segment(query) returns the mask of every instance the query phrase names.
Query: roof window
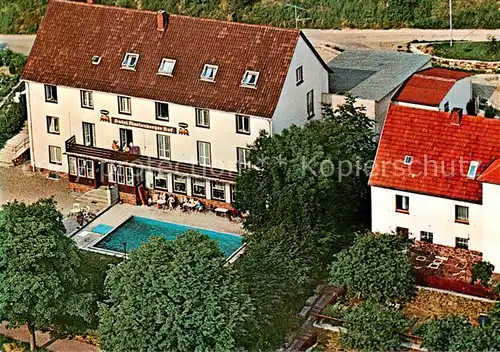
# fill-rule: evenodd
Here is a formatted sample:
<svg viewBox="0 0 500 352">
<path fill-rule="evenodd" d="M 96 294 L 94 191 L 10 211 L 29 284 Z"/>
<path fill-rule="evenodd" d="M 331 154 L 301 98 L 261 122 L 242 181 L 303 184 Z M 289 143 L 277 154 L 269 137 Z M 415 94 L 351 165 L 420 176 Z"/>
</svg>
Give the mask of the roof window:
<svg viewBox="0 0 500 352">
<path fill-rule="evenodd" d="M 250 87 L 256 87 L 256 83 L 259 75 L 259 72 L 254 71 L 250 71 L 246 70 L 241 83 L 243 85 L 241 86 Z"/>
<path fill-rule="evenodd" d="M 101 61 L 101 56 L 96 55 L 92 57 L 91 61 L 93 65 L 99 65 Z"/>
<path fill-rule="evenodd" d="M 163 58 L 159 68 L 158 70 L 158 74 L 172 76 L 176 61 L 171 59 Z"/>
<path fill-rule="evenodd" d="M 126 53 L 125 57 L 122 63 L 122 68 L 134 70 L 137 64 L 139 56 L 139 54 L 131 53 Z"/>
<path fill-rule="evenodd" d="M 214 81 L 218 68 L 219 67 L 215 65 L 205 64 L 201 75 L 201 79 L 203 80 Z"/>
<path fill-rule="evenodd" d="M 410 155 L 406 155 L 403 162 L 406 165 L 411 165 L 412 161 L 413 161 L 413 157 Z"/>
<path fill-rule="evenodd" d="M 467 177 L 471 179 L 475 179 L 477 171 L 479 164 L 479 162 L 475 161 L 471 161 L 470 164 L 468 172 Z"/>
</svg>

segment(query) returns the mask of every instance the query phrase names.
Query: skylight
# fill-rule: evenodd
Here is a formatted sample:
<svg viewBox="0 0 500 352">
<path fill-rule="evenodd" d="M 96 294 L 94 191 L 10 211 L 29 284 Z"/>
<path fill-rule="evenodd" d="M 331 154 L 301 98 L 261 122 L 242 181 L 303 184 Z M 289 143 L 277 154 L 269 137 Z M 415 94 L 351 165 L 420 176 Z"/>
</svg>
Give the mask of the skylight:
<svg viewBox="0 0 500 352">
<path fill-rule="evenodd" d="M 93 56 L 91 61 L 93 65 L 99 65 L 101 61 L 101 57 L 96 55 L 94 56 Z"/>
<path fill-rule="evenodd" d="M 201 75 L 201 79 L 204 80 L 214 81 L 218 68 L 219 67 L 215 65 L 205 64 Z"/>
<path fill-rule="evenodd" d="M 471 179 L 475 179 L 477 171 L 478 165 L 479 167 L 479 162 L 475 161 L 471 161 L 468 172 L 467 177 Z"/>
<path fill-rule="evenodd" d="M 158 71 L 159 74 L 167 75 L 171 76 L 173 73 L 174 68 L 175 66 L 176 60 L 169 59 L 165 58 L 163 58 L 159 68 Z"/>
<path fill-rule="evenodd" d="M 406 165 L 411 165 L 412 161 L 413 161 L 413 157 L 410 155 L 406 155 L 403 162 Z"/>
<path fill-rule="evenodd" d="M 250 71 L 246 70 L 244 75 L 241 83 L 242 83 L 243 86 L 248 87 L 255 87 L 256 85 L 259 74 L 259 72 L 254 71 Z"/>
<path fill-rule="evenodd" d="M 140 54 L 130 53 L 126 53 L 125 57 L 122 63 L 122 68 L 130 69 L 134 70 L 136 66 L 138 61 L 139 55 Z"/>
</svg>

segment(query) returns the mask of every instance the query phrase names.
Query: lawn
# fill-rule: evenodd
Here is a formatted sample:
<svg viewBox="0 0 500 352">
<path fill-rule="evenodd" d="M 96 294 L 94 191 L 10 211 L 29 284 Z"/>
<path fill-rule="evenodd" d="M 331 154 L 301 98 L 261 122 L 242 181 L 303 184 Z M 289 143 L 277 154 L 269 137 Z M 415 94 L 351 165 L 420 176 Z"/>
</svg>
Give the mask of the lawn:
<svg viewBox="0 0 500 352">
<path fill-rule="evenodd" d="M 500 61 L 500 42 L 487 41 L 489 42 L 454 42 L 452 47 L 447 43 L 432 44 L 434 51 L 434 55 L 445 58 L 470 60 L 489 61 Z"/>
</svg>

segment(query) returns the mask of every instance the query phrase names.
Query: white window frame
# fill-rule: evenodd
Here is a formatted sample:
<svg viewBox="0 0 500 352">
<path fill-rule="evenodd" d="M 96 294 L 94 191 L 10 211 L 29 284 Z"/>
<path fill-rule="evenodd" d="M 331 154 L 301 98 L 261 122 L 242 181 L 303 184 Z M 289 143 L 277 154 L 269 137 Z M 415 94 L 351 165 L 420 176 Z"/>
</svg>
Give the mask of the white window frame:
<svg viewBox="0 0 500 352">
<path fill-rule="evenodd" d="M 455 205 L 455 222 L 468 224 L 469 222 L 469 207 L 467 206 L 459 205 Z M 459 208 L 460 209 L 465 209 L 466 215 L 466 217 L 460 216 Z"/>
<path fill-rule="evenodd" d="M 297 86 L 304 82 L 303 77 L 303 67 L 302 65 L 296 68 L 296 84 Z"/>
<path fill-rule="evenodd" d="M 78 168 L 78 176 L 81 177 L 86 177 L 86 163 L 85 159 L 79 158 L 78 159 L 78 164 L 77 162 Z"/>
<path fill-rule="evenodd" d="M 154 188 L 157 189 L 164 190 L 168 190 L 168 174 L 166 173 L 156 172 L 154 178 Z M 164 180 L 165 182 L 165 187 L 158 187 L 156 181 L 158 180 Z"/>
<path fill-rule="evenodd" d="M 112 164 L 108 164 L 108 182 L 116 184 L 117 182 L 117 176 L 116 174 L 117 170 L 116 165 Z"/>
<path fill-rule="evenodd" d="M 125 167 L 125 177 L 126 185 L 129 186 L 134 186 L 134 177 L 133 168 L 131 167 Z"/>
<path fill-rule="evenodd" d="M 314 112 L 314 91 L 312 88 L 306 95 L 306 105 L 307 117 L 310 118 L 314 117 L 315 113 Z"/>
<path fill-rule="evenodd" d="M 420 239 L 422 242 L 431 243 L 432 245 L 433 241 L 433 233 L 428 231 L 421 231 L 420 235 Z"/>
<path fill-rule="evenodd" d="M 97 55 L 94 55 L 91 60 L 92 64 L 95 65 L 99 65 L 101 61 L 102 57 Z"/>
<path fill-rule="evenodd" d="M 242 134 L 250 134 L 250 116 L 237 114 L 236 117 L 236 132 Z M 245 128 L 245 121 L 247 121 L 247 128 Z"/>
<path fill-rule="evenodd" d="M 122 96 L 118 96 L 118 112 L 121 114 L 131 115 L 131 98 L 129 97 Z M 123 102 L 128 102 L 124 104 L 123 103 Z"/>
<path fill-rule="evenodd" d="M 121 184 L 124 185 L 125 183 L 125 170 L 124 166 L 119 165 L 115 167 L 117 168 L 116 169 L 117 173 L 116 172 L 117 178 L 117 184 Z"/>
<path fill-rule="evenodd" d="M 198 165 L 203 166 L 211 166 L 211 145 L 209 142 L 197 141 Z"/>
<path fill-rule="evenodd" d="M 211 183 L 211 193 L 212 197 L 211 198 L 215 200 L 226 201 L 226 184 L 221 182 L 213 181 Z M 215 194 L 214 190 L 218 190 L 223 192 L 224 196 L 222 197 L 216 197 Z"/>
<path fill-rule="evenodd" d="M 169 104 L 164 102 L 155 102 L 155 115 L 157 120 L 165 121 L 169 121 Z M 167 106 L 166 107 L 167 113 L 164 117 L 160 112 L 161 112 L 161 108 L 159 108 L 163 105 Z"/>
<path fill-rule="evenodd" d="M 53 85 L 46 84 L 45 86 L 44 84 L 45 96 L 45 100 L 46 102 L 57 103 L 58 101 L 57 86 Z"/>
<path fill-rule="evenodd" d="M 217 65 L 209 64 L 205 64 L 202 71 L 200 78 L 201 80 L 213 82 L 214 81 L 218 70 L 218 66 Z M 207 75 L 210 71 L 212 74 L 213 75 Z"/>
<path fill-rule="evenodd" d="M 158 158 L 160 159 L 164 159 L 169 160 L 171 157 L 171 151 L 170 136 L 162 134 L 157 134 L 157 148 Z"/>
<path fill-rule="evenodd" d="M 245 87 L 255 88 L 258 80 L 259 74 L 259 72 L 246 70 L 243 76 L 241 83 L 242 86 Z M 252 81 L 253 78 L 253 83 Z"/>
<path fill-rule="evenodd" d="M 251 164 L 250 165 L 249 157 L 250 149 L 237 147 L 237 165 L 238 169 L 250 168 Z M 242 157 L 244 158 L 239 158 Z"/>
<path fill-rule="evenodd" d="M 196 127 L 200 127 L 209 128 L 210 126 L 210 114 L 208 109 L 203 109 L 195 108 Z"/>
<path fill-rule="evenodd" d="M 475 179 L 476 177 L 477 170 L 479 166 L 479 162 L 477 161 L 471 161 L 470 164 L 469 169 L 467 175 L 467 177 L 471 179 Z"/>
<path fill-rule="evenodd" d="M 69 162 L 68 160 L 69 166 L 69 174 L 74 176 L 78 176 L 77 161 L 76 157 L 69 157 Z"/>
<path fill-rule="evenodd" d="M 94 108 L 93 99 L 93 93 L 92 91 L 82 90 L 80 91 L 81 99 L 81 107 L 84 108 L 92 109 Z"/>
<path fill-rule="evenodd" d="M 193 196 L 202 197 L 206 197 L 206 181 L 203 179 L 197 178 L 193 178 L 191 179 L 192 185 L 192 194 Z M 203 193 L 199 193 L 195 192 L 195 187 L 203 187 Z"/>
<path fill-rule="evenodd" d="M 92 179 L 94 179 L 94 162 L 91 160 L 86 160 L 86 170 L 87 178 Z"/>
<path fill-rule="evenodd" d="M 135 70 L 136 67 L 139 59 L 139 54 L 133 53 L 128 53 L 128 51 L 125 55 L 121 65 L 122 69 Z"/>
<path fill-rule="evenodd" d="M 61 147 L 52 145 L 49 145 L 49 163 L 61 165 L 62 163 L 62 152 Z"/>
<path fill-rule="evenodd" d="M 59 135 L 60 134 L 60 130 L 59 117 L 51 116 L 46 116 L 47 124 L 47 132 L 51 134 L 55 134 Z"/>
<path fill-rule="evenodd" d="M 173 174 L 173 192 L 183 194 L 187 194 L 187 177 Z M 176 184 L 184 184 L 184 191 L 180 191 L 176 190 Z"/>
<path fill-rule="evenodd" d="M 469 247 L 469 241 L 467 238 L 459 237 L 455 237 L 455 247 L 457 248 L 464 249 L 468 249 Z M 462 243 L 462 245 L 459 245 L 459 243 Z"/>
<path fill-rule="evenodd" d="M 407 196 L 397 194 L 396 197 L 396 211 L 399 212 L 409 212 L 409 197 Z M 398 197 L 401 197 L 401 208 L 398 208 Z"/>
<path fill-rule="evenodd" d="M 175 67 L 176 61 L 176 60 L 165 58 L 163 58 L 158 69 L 158 74 L 161 75 L 169 76 L 173 76 L 173 72 Z M 168 68 L 168 70 L 165 69 Z"/>
</svg>

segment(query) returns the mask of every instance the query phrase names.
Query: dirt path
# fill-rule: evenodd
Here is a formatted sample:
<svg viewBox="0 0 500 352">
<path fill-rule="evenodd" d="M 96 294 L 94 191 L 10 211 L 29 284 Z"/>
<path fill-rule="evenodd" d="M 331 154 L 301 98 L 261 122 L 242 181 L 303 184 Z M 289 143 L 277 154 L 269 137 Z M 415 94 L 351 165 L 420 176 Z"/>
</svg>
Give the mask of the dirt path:
<svg viewBox="0 0 500 352">
<path fill-rule="evenodd" d="M 97 347 L 80 341 L 67 339 L 51 342 L 50 334 L 46 333 L 37 332 L 37 345 L 40 347 L 44 347 L 50 351 L 59 352 L 97 352 L 101 350 Z M 0 334 L 4 335 L 17 340 L 29 343 L 29 333 L 26 326 L 16 329 L 7 329 L 4 322 L 0 326 Z"/>
</svg>

